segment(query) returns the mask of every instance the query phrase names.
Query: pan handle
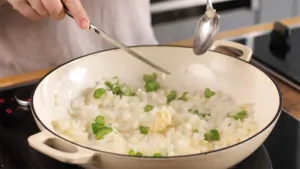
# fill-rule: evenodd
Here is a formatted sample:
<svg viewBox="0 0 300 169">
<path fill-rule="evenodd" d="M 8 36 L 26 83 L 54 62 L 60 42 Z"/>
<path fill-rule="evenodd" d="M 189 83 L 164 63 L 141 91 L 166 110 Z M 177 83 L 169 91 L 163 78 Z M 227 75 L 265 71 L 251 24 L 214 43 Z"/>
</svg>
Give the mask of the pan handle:
<svg viewBox="0 0 300 169">
<path fill-rule="evenodd" d="M 42 131 L 29 137 L 28 140 L 30 146 L 44 154 L 62 162 L 74 164 L 86 164 L 90 162 L 95 154 L 92 151 L 84 149 L 66 142 L 61 139 L 54 136 L 46 131 Z"/>
<path fill-rule="evenodd" d="M 247 62 L 248 62 L 251 60 L 252 56 L 252 50 L 248 47 L 244 45 L 231 41 L 220 40 L 216 40 L 210 49 L 211 50 L 226 54 L 230 56 L 238 57 L 238 58 L 243 60 Z"/>
</svg>

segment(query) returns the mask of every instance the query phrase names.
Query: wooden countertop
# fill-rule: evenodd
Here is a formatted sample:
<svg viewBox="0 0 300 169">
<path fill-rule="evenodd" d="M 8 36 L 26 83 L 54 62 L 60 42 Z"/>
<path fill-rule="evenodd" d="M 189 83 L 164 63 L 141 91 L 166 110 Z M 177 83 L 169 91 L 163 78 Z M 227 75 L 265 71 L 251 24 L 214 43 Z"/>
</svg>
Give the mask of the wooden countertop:
<svg viewBox="0 0 300 169">
<path fill-rule="evenodd" d="M 289 114 L 298 119 L 300 119 L 300 92 L 299 92 L 287 85 L 281 81 L 275 78 L 281 90 L 283 98 L 283 109 L 287 111 Z M 47 69 L 46 69 L 28 73 L 21 74 L 5 78 L 0 79 L 0 89 L 29 82 L 33 81 L 38 80 L 51 70 L 51 68 Z M 273 27 L 273 23 L 266 23 L 238 29 L 219 33 L 218 38 L 219 39 L 234 37 L 239 36 L 253 32 L 262 31 L 267 31 L 272 29 Z M 291 18 L 283 20 L 281 20 L 281 22 L 287 25 L 291 26 L 293 25 L 300 24 L 300 17 L 294 17 L 296 18 Z M 192 42 L 191 38 L 186 40 L 180 41 L 179 42 L 171 43 L 171 45 L 180 46 L 192 46 Z"/>
</svg>

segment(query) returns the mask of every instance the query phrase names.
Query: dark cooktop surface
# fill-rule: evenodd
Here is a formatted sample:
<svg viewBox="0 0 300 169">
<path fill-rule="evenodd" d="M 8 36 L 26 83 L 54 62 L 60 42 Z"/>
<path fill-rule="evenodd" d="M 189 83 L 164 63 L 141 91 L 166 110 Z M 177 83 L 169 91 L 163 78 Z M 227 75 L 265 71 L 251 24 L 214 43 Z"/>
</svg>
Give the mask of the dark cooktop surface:
<svg viewBox="0 0 300 169">
<path fill-rule="evenodd" d="M 296 89 L 300 92 L 300 46 L 299 42 L 300 36 L 300 26 L 296 26 L 292 28 L 275 21 L 273 31 L 266 32 L 259 35 L 245 35 L 245 37 L 233 40 L 245 45 L 249 45 L 253 50 L 253 54 L 252 61 L 255 61 L 264 66 L 261 68 L 268 68 L 265 70 L 271 73 L 271 74 L 276 76 L 280 79 L 283 80 Z"/>
<path fill-rule="evenodd" d="M 79 167 L 61 163 L 40 153 L 28 146 L 27 138 L 31 135 L 39 132 L 30 110 L 18 105 L 14 98 L 15 94 L 19 91 L 25 91 L 25 88 L 18 88 L 0 92 L 0 132 L 1 136 L 0 141 L 0 168 L 3 169 L 79 169 Z"/>
<path fill-rule="evenodd" d="M 30 147 L 27 142 L 27 138 L 31 135 L 39 132 L 30 110 L 18 105 L 14 98 L 15 94 L 23 91 L 26 93 L 32 89 L 34 85 L 7 90 L 0 92 L 0 131 L 1 135 L 0 144 L 0 168 L 5 169 L 81 169 L 78 166 L 61 163 L 38 152 Z M 233 168 L 236 169 L 293 169 L 300 168 L 296 164 L 298 157 L 298 151 L 296 150 L 298 145 L 297 139 L 298 135 L 298 128 L 299 122 L 284 112 L 283 112 L 276 127 L 266 142 L 253 154 L 238 165 Z"/>
</svg>

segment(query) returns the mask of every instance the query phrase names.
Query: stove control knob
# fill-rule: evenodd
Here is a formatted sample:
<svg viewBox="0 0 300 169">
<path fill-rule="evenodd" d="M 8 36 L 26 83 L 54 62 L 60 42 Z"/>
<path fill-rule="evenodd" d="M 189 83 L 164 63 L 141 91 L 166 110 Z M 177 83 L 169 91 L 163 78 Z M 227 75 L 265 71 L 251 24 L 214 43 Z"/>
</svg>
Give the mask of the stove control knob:
<svg viewBox="0 0 300 169">
<path fill-rule="evenodd" d="M 276 22 L 275 21 L 273 30 L 271 31 L 270 38 L 270 52 L 277 58 L 283 60 L 285 60 L 287 55 L 290 51 L 290 42 L 291 30 L 285 25 L 279 22 Z"/>
</svg>

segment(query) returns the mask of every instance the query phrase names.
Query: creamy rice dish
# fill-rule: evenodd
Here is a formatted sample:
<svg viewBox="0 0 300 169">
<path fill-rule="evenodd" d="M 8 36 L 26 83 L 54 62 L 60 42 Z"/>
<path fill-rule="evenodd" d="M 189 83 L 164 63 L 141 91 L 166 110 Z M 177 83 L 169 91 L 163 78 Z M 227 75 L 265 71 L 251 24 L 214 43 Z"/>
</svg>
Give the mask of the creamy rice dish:
<svg viewBox="0 0 300 169">
<path fill-rule="evenodd" d="M 252 103 L 247 103 L 239 105 L 227 94 L 221 91 L 215 91 L 209 88 L 200 88 L 196 91 L 182 91 L 169 88 L 165 86 L 166 81 L 155 73 L 142 75 L 140 79 L 141 83 L 140 88 L 134 88 L 122 82 L 122 79 L 115 77 L 108 79 L 103 79 L 89 94 L 80 96 L 72 101 L 69 110 L 70 118 L 53 121 L 52 124 L 55 130 L 64 137 L 77 143 L 100 150 L 110 152 L 135 156 L 148 156 L 157 157 L 181 155 L 202 153 L 226 147 L 244 140 L 256 132 L 257 126 L 256 122 L 253 117 Z"/>
</svg>

